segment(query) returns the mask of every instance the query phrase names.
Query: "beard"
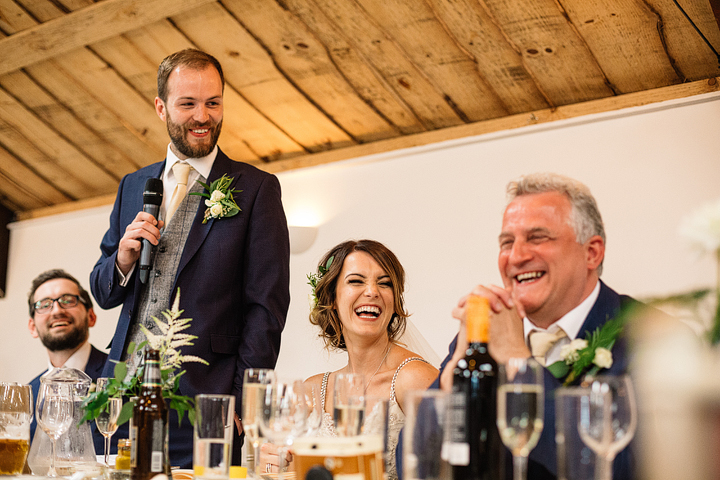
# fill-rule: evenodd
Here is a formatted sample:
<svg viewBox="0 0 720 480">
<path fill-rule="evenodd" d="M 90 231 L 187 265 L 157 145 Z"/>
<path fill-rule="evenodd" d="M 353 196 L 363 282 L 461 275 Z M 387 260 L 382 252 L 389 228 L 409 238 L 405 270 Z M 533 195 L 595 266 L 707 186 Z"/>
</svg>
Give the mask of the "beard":
<svg viewBox="0 0 720 480">
<path fill-rule="evenodd" d="M 84 326 L 78 326 L 74 328 L 69 332 L 63 335 L 57 336 L 53 336 L 48 330 L 39 336 L 42 343 L 48 350 L 53 352 L 73 349 L 85 342 L 89 335 L 89 329 L 86 323 Z"/>
<path fill-rule="evenodd" d="M 204 124 L 180 124 L 173 122 L 168 113 L 166 124 L 168 133 L 174 146 L 180 153 L 189 158 L 200 158 L 206 156 L 211 153 L 217 143 L 222 127 L 222 120 L 217 124 L 213 119 Z M 209 143 L 193 146 L 188 142 L 187 137 L 189 129 L 208 128 L 210 135 L 210 139 Z"/>
</svg>

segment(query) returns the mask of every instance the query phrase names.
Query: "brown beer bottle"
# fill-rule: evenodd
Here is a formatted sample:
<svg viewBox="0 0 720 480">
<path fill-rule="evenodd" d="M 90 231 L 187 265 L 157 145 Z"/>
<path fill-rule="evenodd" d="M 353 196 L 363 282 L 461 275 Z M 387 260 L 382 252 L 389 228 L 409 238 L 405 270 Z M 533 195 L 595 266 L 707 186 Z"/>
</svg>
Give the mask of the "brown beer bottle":
<svg viewBox="0 0 720 480">
<path fill-rule="evenodd" d="M 159 351 L 148 348 L 145 354 L 145 367 L 141 392 L 134 406 L 132 427 L 130 432 L 131 442 L 131 480 L 148 480 L 158 474 L 170 475 L 170 468 L 168 446 L 168 411 L 162 395 L 162 383 L 161 379 Z"/>
<path fill-rule="evenodd" d="M 498 366 L 488 351 L 489 327 L 489 303 L 487 299 L 471 295 L 467 301 L 466 319 L 468 347 L 464 358 L 459 361 L 455 369 L 451 400 L 450 435 L 451 442 L 447 451 L 448 461 L 453 467 L 453 480 L 495 480 L 500 478 L 502 470 L 502 458 L 503 450 L 496 423 L 496 398 Z"/>
</svg>

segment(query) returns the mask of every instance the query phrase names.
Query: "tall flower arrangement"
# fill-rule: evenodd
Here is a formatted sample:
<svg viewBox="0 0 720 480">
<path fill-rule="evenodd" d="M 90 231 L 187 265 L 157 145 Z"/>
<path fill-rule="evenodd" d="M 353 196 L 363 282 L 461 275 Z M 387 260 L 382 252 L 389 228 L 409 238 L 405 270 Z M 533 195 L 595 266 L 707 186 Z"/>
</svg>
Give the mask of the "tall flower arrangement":
<svg viewBox="0 0 720 480">
<path fill-rule="evenodd" d="M 179 380 L 186 370 L 180 370 L 183 363 L 196 362 L 208 365 L 207 361 L 197 356 L 181 354 L 181 347 L 193 345 L 192 340 L 198 337 L 183 332 L 189 327 L 192 319 L 180 318 L 183 311 L 179 308 L 180 290 L 178 289 L 172 308 L 161 313 L 166 321 L 151 317 L 160 330 L 161 334 L 154 334 L 144 326 L 140 327 L 147 339 L 138 345 L 131 342 L 128 348 L 128 357 L 146 346 L 159 351 L 161 364 L 160 364 L 163 397 L 169 402 L 169 407 L 177 411 L 180 422 L 187 411 L 190 422 L 194 423 L 195 412 L 193 400 L 189 397 L 178 394 Z M 128 369 L 125 362 L 115 362 L 114 377 L 109 379 L 106 390 L 92 392 L 83 402 L 84 416 L 82 421 L 92 421 L 106 408 L 109 397 L 139 397 L 145 367 L 138 368 L 134 375 L 127 377 Z M 118 426 L 128 421 L 133 414 L 133 402 L 126 402 L 123 406 L 118 422 Z"/>
</svg>

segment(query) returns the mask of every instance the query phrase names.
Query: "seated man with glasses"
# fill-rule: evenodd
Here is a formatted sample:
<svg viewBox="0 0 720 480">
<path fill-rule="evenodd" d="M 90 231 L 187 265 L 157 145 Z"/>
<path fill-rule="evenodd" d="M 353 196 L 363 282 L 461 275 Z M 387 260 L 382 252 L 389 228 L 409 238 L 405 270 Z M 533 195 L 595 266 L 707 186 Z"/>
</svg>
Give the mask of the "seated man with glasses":
<svg viewBox="0 0 720 480">
<path fill-rule="evenodd" d="M 28 328 L 32 336 L 40 339 L 48 354 L 48 370 L 54 367 L 71 367 L 85 372 L 94 382 L 101 374 L 108 355 L 89 344 L 89 328 L 95 325 L 96 319 L 90 295 L 73 276 L 62 270 L 45 271 L 33 280 L 28 296 L 29 315 Z M 91 427 L 96 453 L 103 453 L 103 436 L 98 432 L 93 423 Z M 43 372 L 30 382 L 35 400 L 38 393 Z M 34 438 L 36 423 L 34 418 L 31 427 L 31 439 Z M 116 443 L 119 436 L 115 435 L 115 444 L 112 453 L 116 452 Z"/>
</svg>

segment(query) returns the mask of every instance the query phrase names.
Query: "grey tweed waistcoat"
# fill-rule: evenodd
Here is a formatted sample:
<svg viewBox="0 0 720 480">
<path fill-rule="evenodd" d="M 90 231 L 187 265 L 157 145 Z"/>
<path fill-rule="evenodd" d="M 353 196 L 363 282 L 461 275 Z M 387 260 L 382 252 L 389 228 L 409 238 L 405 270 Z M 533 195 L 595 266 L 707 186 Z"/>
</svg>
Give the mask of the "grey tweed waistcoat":
<svg viewBox="0 0 720 480">
<path fill-rule="evenodd" d="M 161 334 L 160 329 L 152 319 L 153 316 L 166 323 L 166 321 L 161 312 L 170 308 L 177 292 L 170 292 L 173 287 L 179 264 L 189 232 L 201 202 L 204 202 L 204 197 L 188 194 L 195 192 L 202 192 L 203 188 L 199 183 L 195 182 L 188 192 L 171 219 L 170 223 L 164 227 L 158 245 L 153 248 L 152 268 L 147 282 L 141 292 L 138 307 L 133 317 L 128 338 L 128 345 L 131 340 L 137 345 L 145 340 L 145 336 L 140 328 L 140 324 L 144 326 L 154 334 Z M 137 352 L 133 357 L 128 359 L 126 350 L 123 354 L 123 359 L 128 361 L 128 374 L 133 375 L 142 360 L 142 352 Z M 198 180 L 207 182 L 201 174 Z"/>
</svg>

